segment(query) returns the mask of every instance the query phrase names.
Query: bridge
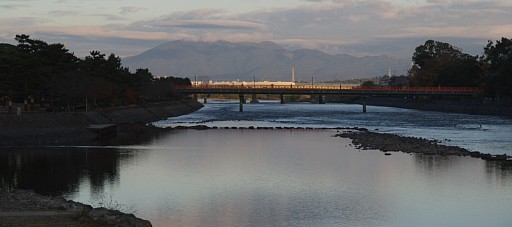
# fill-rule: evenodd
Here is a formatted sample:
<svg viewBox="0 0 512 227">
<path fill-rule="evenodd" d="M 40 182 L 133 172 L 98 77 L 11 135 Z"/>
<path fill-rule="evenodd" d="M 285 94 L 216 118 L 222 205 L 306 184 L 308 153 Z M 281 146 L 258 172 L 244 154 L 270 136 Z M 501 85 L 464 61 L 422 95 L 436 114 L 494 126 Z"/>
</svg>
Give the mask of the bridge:
<svg viewBox="0 0 512 227">
<path fill-rule="evenodd" d="M 243 103 L 245 103 L 245 94 L 249 94 L 253 95 L 253 100 L 256 100 L 256 94 L 271 94 L 280 95 L 281 99 L 281 103 L 284 103 L 284 95 L 319 95 L 319 103 L 325 103 L 322 96 L 329 95 L 357 95 L 363 97 L 363 112 L 366 112 L 366 97 L 378 95 L 381 96 L 459 96 L 476 96 L 482 92 L 481 88 L 469 87 L 397 87 L 381 86 L 369 87 L 335 86 L 313 85 L 306 86 L 302 85 L 287 85 L 285 86 L 265 85 L 191 85 L 189 86 L 176 86 L 174 91 L 186 94 L 205 94 L 205 104 L 206 102 L 206 95 L 211 94 L 238 94 L 240 98 L 240 111 L 243 112 Z"/>
</svg>

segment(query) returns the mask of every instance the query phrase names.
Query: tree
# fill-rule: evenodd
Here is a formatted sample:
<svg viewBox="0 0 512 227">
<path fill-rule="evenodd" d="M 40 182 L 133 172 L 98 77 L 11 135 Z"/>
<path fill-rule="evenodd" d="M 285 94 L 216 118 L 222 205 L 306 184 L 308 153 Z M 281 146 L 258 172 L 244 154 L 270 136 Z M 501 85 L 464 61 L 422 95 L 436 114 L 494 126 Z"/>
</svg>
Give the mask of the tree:
<svg viewBox="0 0 512 227">
<path fill-rule="evenodd" d="M 372 81 L 367 81 L 363 82 L 361 86 L 364 87 L 371 87 L 375 86 L 374 82 Z"/>
<path fill-rule="evenodd" d="M 412 58 L 414 64 L 410 71 L 410 84 L 414 86 L 431 86 L 470 87 L 479 86 L 483 72 L 477 60 L 478 57 L 464 53 L 459 49 L 447 43 L 437 41 L 429 40 L 424 44 L 417 47 Z"/>
<path fill-rule="evenodd" d="M 463 53 L 459 49 L 447 43 L 431 40 L 426 40 L 425 44 L 421 45 L 416 48 L 412 58 L 414 64 L 420 68 L 428 67 L 428 64 L 432 61 L 446 61 L 455 57 Z"/>
<path fill-rule="evenodd" d="M 137 69 L 135 73 L 130 73 L 129 69 L 122 66 L 121 58 L 113 54 L 107 56 L 97 51 L 91 51 L 90 55 L 81 60 L 67 50 L 63 44 L 49 44 L 41 40 L 31 39 L 29 35 L 22 34 L 15 37 L 19 45 L 0 44 L 0 97 L 8 96 L 18 102 L 31 96 L 35 98 L 43 98 L 61 106 L 66 106 L 70 109 L 85 104 L 85 100 L 89 100 L 99 107 L 124 105 L 133 103 L 137 98 L 145 96 L 149 99 L 157 100 L 174 98 L 173 86 L 178 85 L 190 85 L 190 80 L 186 78 L 167 78 L 160 80 L 156 80 L 148 69 Z"/>
<path fill-rule="evenodd" d="M 487 45 L 484 49 L 484 54 L 480 59 L 487 71 L 486 78 L 485 78 L 487 94 L 493 97 L 497 97 L 502 96 L 512 97 L 512 40 L 503 37 L 501 40 L 497 40 L 496 43 L 489 41 Z"/>
</svg>

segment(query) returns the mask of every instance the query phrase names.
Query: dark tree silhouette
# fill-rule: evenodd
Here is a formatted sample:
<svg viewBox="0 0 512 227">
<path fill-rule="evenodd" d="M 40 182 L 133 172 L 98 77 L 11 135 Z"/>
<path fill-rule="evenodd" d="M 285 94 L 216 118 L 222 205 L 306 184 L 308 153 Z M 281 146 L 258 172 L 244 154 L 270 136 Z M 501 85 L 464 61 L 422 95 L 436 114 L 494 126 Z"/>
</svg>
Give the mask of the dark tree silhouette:
<svg viewBox="0 0 512 227">
<path fill-rule="evenodd" d="M 19 102 L 30 97 L 40 100 L 50 101 L 52 106 L 64 107 L 69 110 L 76 109 L 75 106 L 83 106 L 87 101 L 95 107 L 105 107 L 132 104 L 140 101 L 161 100 L 180 97 L 172 94 L 172 86 L 180 84 L 185 85 L 190 83 L 190 79 L 175 78 L 171 77 L 162 79 L 155 79 L 148 69 L 137 69 L 135 73 L 130 73 L 129 69 L 122 66 L 121 58 L 113 54 L 107 56 L 97 51 L 92 51 L 83 60 L 78 58 L 67 50 L 63 44 L 49 44 L 41 40 L 31 39 L 29 35 L 22 34 L 15 37 L 19 45 L 0 44 L 0 98 L 6 96 Z"/>
<path fill-rule="evenodd" d="M 489 41 L 487 45 L 484 49 L 484 54 L 481 58 L 481 62 L 487 70 L 486 79 L 486 86 L 487 94 L 493 97 L 499 97 L 501 96 L 512 97 L 512 39 L 502 38 L 501 40 L 497 40 L 496 43 Z"/>
<path fill-rule="evenodd" d="M 417 47 L 412 58 L 414 64 L 410 71 L 410 84 L 413 86 L 431 86 L 466 87 L 473 87 L 481 85 L 483 73 L 483 71 L 478 61 L 478 57 L 464 53 L 459 49 L 447 43 L 432 40 L 428 40 L 424 44 Z"/>
</svg>

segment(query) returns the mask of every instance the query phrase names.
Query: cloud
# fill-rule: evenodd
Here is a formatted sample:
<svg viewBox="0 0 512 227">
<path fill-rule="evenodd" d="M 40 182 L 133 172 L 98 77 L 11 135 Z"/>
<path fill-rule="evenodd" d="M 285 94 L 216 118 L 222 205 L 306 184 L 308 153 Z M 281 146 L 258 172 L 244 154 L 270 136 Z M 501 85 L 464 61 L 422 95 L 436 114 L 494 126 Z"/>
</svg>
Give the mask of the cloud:
<svg viewBox="0 0 512 227">
<path fill-rule="evenodd" d="M 135 14 L 146 9 L 133 7 L 121 7 L 118 14 L 104 14 L 84 15 L 104 18 L 111 24 L 113 20 L 117 25 L 102 24 L 94 26 L 58 26 L 47 21 L 50 19 L 40 19 L 28 17 L 16 19 L 3 17 L 0 21 L 0 35 L 11 34 L 12 31 L 30 33 L 38 32 L 47 36 L 66 36 L 70 39 L 105 40 L 127 40 L 140 47 L 144 42 L 153 44 L 177 39 L 211 41 L 223 40 L 232 41 L 272 41 L 293 48 L 314 48 L 334 54 L 343 53 L 359 55 L 373 55 L 386 54 L 404 57 L 411 57 L 413 49 L 429 38 L 447 42 L 476 54 L 486 45 L 486 40 L 512 36 L 512 2 L 505 0 L 430 0 L 425 3 L 414 3 L 424 1 L 411 1 L 407 4 L 394 3 L 388 0 L 303 0 L 307 5 L 287 8 L 270 8 L 241 13 L 235 13 L 222 9 L 203 8 L 189 11 L 174 12 L 167 15 L 156 15 L 152 18 L 131 22 L 125 22 L 129 14 Z M 50 15 L 72 16 L 77 11 L 51 11 Z M 120 51 L 126 51 L 124 46 L 119 46 Z M 115 48 L 116 42 L 108 42 Z"/>
<path fill-rule="evenodd" d="M 189 11 L 180 12 L 176 12 L 162 18 L 161 20 L 193 20 L 205 19 L 224 18 L 229 13 L 225 10 L 220 9 L 204 8 L 200 8 L 202 9 L 197 9 Z"/>
<path fill-rule="evenodd" d="M 226 29 L 241 30 L 239 29 L 246 30 L 262 30 L 266 28 L 265 24 L 247 21 L 233 20 L 177 20 L 173 21 L 161 22 L 156 25 L 161 26 L 167 26 L 184 28 L 199 29 Z"/>
<path fill-rule="evenodd" d="M 420 4 L 400 5 L 381 0 L 374 1 L 312 1 L 318 3 L 311 6 L 301 7 L 290 9 L 251 13 L 248 17 L 255 21 L 259 21 L 269 25 L 267 29 L 273 36 L 275 41 L 295 45 L 299 40 L 305 47 L 316 46 L 336 47 L 325 51 L 347 50 L 355 47 L 360 48 L 365 44 L 373 46 L 374 53 L 386 53 L 381 50 L 387 50 L 386 46 L 377 47 L 372 44 L 385 39 L 389 40 L 388 45 L 395 39 L 398 44 L 403 43 L 404 56 L 411 55 L 411 45 L 417 45 L 417 39 L 448 39 L 458 41 L 455 45 L 468 46 L 462 49 L 474 49 L 475 40 L 483 40 L 480 49 L 485 45 L 485 40 L 512 36 L 509 22 L 512 18 L 512 5 L 504 1 L 460 1 L 452 0 L 443 4 L 439 1 L 428 4 Z M 404 43 L 404 38 L 412 41 Z M 471 43 L 465 42 L 471 39 Z M 391 45 L 399 48 L 399 45 Z"/>
<path fill-rule="evenodd" d="M 58 17 L 75 16 L 80 14 L 80 12 L 78 11 L 70 10 L 66 11 L 62 10 L 55 10 L 53 11 L 49 11 L 48 14 L 49 16 L 54 17 Z"/>
<path fill-rule="evenodd" d="M 8 4 L 6 5 L 2 4 L 1 6 L 0 4 L 0 9 L 3 8 L 3 9 L 12 10 L 21 8 L 26 7 L 27 7 L 27 5 L 21 4 Z"/>
<path fill-rule="evenodd" d="M 125 39 L 148 40 L 164 40 L 176 37 L 164 32 L 156 32 L 134 31 L 125 30 L 121 27 L 118 28 L 114 27 L 107 27 L 85 26 L 54 26 L 56 27 L 48 26 L 42 26 L 36 31 L 38 32 L 61 35 L 77 36 L 84 37 L 88 37 L 92 39 L 97 38 L 118 38 Z"/>
<path fill-rule="evenodd" d="M 123 7 L 119 8 L 120 10 L 120 14 L 122 14 L 122 15 L 135 13 L 141 11 L 146 10 L 145 8 L 135 7 Z"/>
<path fill-rule="evenodd" d="M 104 20 L 111 21 L 121 21 L 127 19 L 124 17 L 113 14 L 92 14 L 88 16 L 99 17 L 106 19 Z"/>
</svg>

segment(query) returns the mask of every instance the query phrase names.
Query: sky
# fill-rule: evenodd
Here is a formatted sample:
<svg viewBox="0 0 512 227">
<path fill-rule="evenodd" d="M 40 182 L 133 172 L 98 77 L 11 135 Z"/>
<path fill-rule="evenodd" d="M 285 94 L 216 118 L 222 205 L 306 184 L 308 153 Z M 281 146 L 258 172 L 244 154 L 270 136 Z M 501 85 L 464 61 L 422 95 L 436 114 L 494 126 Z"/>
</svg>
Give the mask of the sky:
<svg viewBox="0 0 512 227">
<path fill-rule="evenodd" d="M 16 34 L 26 34 L 49 43 L 64 43 L 69 50 L 81 58 L 88 55 L 90 51 L 97 50 L 108 55 L 112 53 L 122 57 L 137 55 L 160 44 L 175 40 L 203 41 L 210 42 L 221 40 L 236 42 L 256 42 L 271 41 L 290 49 L 310 48 L 333 54 L 348 54 L 357 56 L 378 55 L 386 55 L 399 58 L 411 58 L 415 48 L 430 39 L 449 43 L 472 55 L 481 55 L 488 40 L 497 40 L 503 37 L 512 38 L 512 0 L 299 0 L 188 0 L 184 1 L 166 0 L 0 0 L 0 43 L 16 44 L 14 38 Z"/>
</svg>

